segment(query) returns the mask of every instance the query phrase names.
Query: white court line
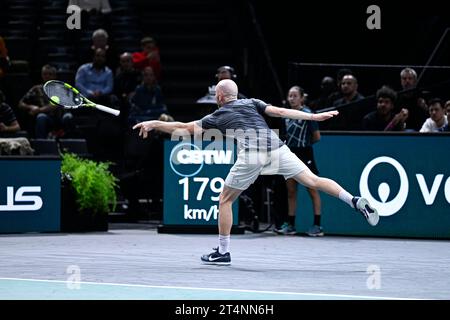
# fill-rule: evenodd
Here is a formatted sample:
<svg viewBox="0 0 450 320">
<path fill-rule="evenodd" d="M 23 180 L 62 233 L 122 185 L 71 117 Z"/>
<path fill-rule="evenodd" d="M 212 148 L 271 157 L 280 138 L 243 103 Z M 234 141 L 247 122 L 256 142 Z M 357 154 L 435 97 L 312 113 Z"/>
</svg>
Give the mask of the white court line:
<svg viewBox="0 0 450 320">
<path fill-rule="evenodd" d="M 352 295 L 334 294 L 312 293 L 287 292 L 269 291 L 250 290 L 240 289 L 211 288 L 188 287 L 166 286 L 143 285 L 139 284 L 132 284 L 110 283 L 90 282 L 86 282 L 80 281 L 79 284 L 84 284 L 112 286 L 121 286 L 143 288 L 171 289 L 194 290 L 232 292 L 253 293 L 268 294 L 291 295 L 308 296 L 331 297 L 343 298 L 366 299 L 376 299 L 399 300 L 423 300 L 425 299 L 409 298 L 402 298 L 374 296 Z M 32 279 L 18 278 L 4 278 L 0 277 L 0 280 L 26 281 L 33 282 L 63 283 L 65 284 L 69 281 L 55 280 Z"/>
</svg>

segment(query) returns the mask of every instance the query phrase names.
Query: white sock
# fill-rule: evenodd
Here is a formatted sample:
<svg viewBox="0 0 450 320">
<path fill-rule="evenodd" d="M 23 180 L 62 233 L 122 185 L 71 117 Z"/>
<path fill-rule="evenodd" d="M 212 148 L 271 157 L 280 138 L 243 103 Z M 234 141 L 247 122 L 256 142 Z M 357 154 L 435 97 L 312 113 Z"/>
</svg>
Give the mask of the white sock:
<svg viewBox="0 0 450 320">
<path fill-rule="evenodd" d="M 350 206 L 353 208 L 354 208 L 352 201 L 353 196 L 348 192 L 344 190 L 342 190 L 339 194 L 339 199 L 340 199 L 345 202 Z"/>
<path fill-rule="evenodd" d="M 220 254 L 224 254 L 228 252 L 229 252 L 230 240 L 230 235 L 225 236 L 219 234 L 219 252 Z"/>
</svg>

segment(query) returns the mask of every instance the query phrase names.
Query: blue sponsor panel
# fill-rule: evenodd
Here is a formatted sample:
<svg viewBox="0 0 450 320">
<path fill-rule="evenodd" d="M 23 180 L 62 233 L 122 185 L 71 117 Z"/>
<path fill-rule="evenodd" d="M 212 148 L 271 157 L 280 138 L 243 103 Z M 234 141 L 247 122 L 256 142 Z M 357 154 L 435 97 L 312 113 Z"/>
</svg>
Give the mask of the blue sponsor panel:
<svg viewBox="0 0 450 320">
<path fill-rule="evenodd" d="M 59 159 L 48 160 L 31 158 L 27 159 L 8 159 L 2 158 L 0 164 L 0 233 L 39 232 L 56 232 L 60 230 L 60 171 L 61 163 Z"/>
<path fill-rule="evenodd" d="M 206 226 L 217 225 L 219 209 L 219 196 L 224 186 L 224 181 L 235 160 L 235 149 L 233 143 L 228 150 L 225 144 L 216 145 L 206 142 L 182 142 L 166 140 L 164 155 L 164 208 L 163 221 L 164 225 L 173 225 Z M 238 200 L 233 205 L 233 225 L 238 225 Z"/>
<path fill-rule="evenodd" d="M 327 234 L 431 238 L 450 238 L 450 167 L 447 162 L 450 157 L 450 135 L 444 135 L 341 135 L 325 134 L 315 148 L 315 157 L 321 176 L 333 179 L 353 194 L 367 198 L 372 205 L 377 208 L 380 215 L 380 223 L 373 228 L 350 207 L 338 199 L 322 193 L 322 224 Z M 297 230 L 304 232 L 312 225 L 313 219 L 311 202 L 304 188 L 298 188 Z"/>
</svg>

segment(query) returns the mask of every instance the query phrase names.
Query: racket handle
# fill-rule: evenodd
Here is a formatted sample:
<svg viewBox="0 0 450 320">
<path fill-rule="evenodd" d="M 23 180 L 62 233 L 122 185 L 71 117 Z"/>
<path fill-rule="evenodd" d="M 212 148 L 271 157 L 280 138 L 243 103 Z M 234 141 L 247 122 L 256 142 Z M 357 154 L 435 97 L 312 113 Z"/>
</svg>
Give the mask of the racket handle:
<svg viewBox="0 0 450 320">
<path fill-rule="evenodd" d="M 106 112 L 114 115 L 117 116 L 120 114 L 120 111 L 112 108 L 97 104 L 96 104 L 95 108 L 104 112 Z"/>
</svg>

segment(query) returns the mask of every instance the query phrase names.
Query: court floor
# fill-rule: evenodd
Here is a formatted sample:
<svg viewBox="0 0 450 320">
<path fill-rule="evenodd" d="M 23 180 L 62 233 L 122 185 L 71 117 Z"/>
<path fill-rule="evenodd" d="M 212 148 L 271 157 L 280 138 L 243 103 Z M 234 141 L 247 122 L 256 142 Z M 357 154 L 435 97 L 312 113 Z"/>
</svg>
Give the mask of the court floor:
<svg viewBox="0 0 450 320">
<path fill-rule="evenodd" d="M 200 256 L 211 251 L 218 241 L 216 235 L 184 234 L 158 234 L 155 228 L 116 228 L 106 232 L 70 234 L 13 234 L 0 236 L 0 300 L 18 299 L 53 300 L 267 300 L 429 299 L 450 299 L 450 241 L 326 236 L 322 238 L 313 238 L 298 236 L 281 236 L 268 232 L 256 234 L 231 235 L 232 266 L 213 266 L 200 264 Z"/>
</svg>

